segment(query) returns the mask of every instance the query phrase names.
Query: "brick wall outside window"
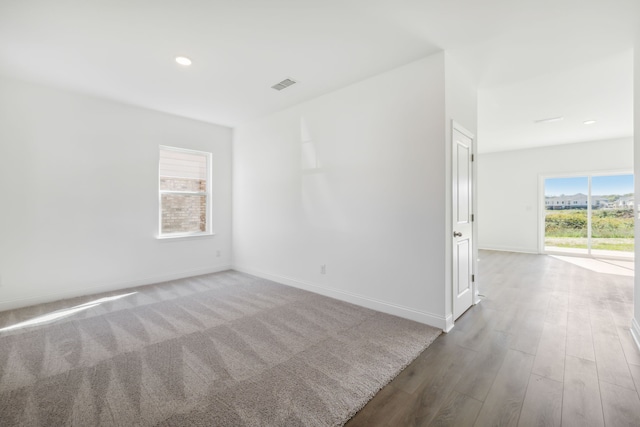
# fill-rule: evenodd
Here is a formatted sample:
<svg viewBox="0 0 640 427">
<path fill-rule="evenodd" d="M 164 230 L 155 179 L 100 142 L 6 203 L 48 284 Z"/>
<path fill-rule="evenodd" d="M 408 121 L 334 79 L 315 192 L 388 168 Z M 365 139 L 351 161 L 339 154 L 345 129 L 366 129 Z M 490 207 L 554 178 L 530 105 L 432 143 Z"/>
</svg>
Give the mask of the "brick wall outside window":
<svg viewBox="0 0 640 427">
<path fill-rule="evenodd" d="M 168 233 L 191 232 L 206 232 L 207 203 L 205 195 L 167 194 L 162 194 L 162 233 Z M 160 181 L 162 190 L 206 192 L 206 181 L 198 179 L 178 178 L 168 178 L 162 177 Z"/>
</svg>

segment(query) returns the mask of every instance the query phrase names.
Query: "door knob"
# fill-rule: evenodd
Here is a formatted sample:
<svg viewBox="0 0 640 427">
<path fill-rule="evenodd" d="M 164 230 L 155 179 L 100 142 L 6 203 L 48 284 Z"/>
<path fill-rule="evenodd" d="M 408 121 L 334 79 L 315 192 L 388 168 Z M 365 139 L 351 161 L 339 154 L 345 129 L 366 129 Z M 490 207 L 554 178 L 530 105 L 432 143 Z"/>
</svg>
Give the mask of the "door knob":
<svg viewBox="0 0 640 427">
<path fill-rule="evenodd" d="M 462 237 L 462 233 L 460 232 L 458 232 L 454 231 L 453 236 L 456 237 Z"/>
</svg>

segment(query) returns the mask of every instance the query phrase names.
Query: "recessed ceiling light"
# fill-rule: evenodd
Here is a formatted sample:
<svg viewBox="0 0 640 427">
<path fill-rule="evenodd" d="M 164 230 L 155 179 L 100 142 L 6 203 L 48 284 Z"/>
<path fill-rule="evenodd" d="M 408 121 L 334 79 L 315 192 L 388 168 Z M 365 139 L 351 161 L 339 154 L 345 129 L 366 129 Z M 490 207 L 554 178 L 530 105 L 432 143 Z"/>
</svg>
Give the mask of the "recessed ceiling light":
<svg viewBox="0 0 640 427">
<path fill-rule="evenodd" d="M 186 66 L 190 66 L 192 63 L 191 59 L 188 58 L 183 56 L 177 56 L 175 59 L 176 62 L 181 65 Z"/>
<path fill-rule="evenodd" d="M 560 116 L 561 117 L 555 117 L 538 120 L 535 120 L 534 123 L 547 123 L 556 122 L 564 120 L 564 117 Z"/>
<path fill-rule="evenodd" d="M 587 120 L 583 122 L 583 124 L 588 125 L 595 124 L 596 122 L 596 120 Z"/>
</svg>

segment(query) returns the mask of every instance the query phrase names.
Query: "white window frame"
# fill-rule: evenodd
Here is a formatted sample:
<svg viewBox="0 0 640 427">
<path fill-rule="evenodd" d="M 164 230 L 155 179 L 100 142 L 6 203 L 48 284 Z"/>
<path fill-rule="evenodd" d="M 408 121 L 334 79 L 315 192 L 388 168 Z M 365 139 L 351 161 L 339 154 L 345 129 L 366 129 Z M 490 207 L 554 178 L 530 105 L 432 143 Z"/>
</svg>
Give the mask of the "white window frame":
<svg viewBox="0 0 640 427">
<path fill-rule="evenodd" d="M 187 238 L 193 237 L 210 236 L 214 235 L 212 223 L 212 188 L 213 184 L 212 175 L 212 153 L 208 152 L 183 148 L 170 146 L 160 145 L 158 151 L 158 169 L 157 173 L 158 179 L 158 232 L 157 239 L 164 239 Z M 201 155 L 205 156 L 207 164 L 207 171 L 206 175 L 207 183 L 206 192 L 165 190 L 161 190 L 160 163 L 160 153 L 162 150 Z M 174 233 L 162 233 L 162 194 L 202 195 L 206 196 L 206 231 Z"/>
</svg>

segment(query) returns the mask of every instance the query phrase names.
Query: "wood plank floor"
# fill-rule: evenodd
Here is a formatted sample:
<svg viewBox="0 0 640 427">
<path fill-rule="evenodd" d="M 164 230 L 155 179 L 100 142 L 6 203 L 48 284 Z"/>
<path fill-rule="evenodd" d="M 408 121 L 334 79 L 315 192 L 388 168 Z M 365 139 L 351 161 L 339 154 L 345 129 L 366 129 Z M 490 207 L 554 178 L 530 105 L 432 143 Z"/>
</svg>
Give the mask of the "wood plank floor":
<svg viewBox="0 0 640 427">
<path fill-rule="evenodd" d="M 640 353 L 632 340 L 629 330 L 633 313 L 633 277 L 599 273 L 549 256 L 486 251 L 481 251 L 479 264 L 483 301 L 463 315 L 450 333 L 441 336 L 395 379 L 378 393 L 346 426 L 599 426 L 640 426 Z"/>
</svg>

